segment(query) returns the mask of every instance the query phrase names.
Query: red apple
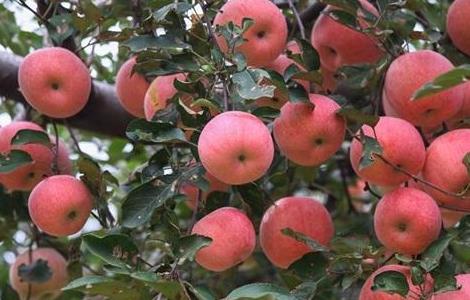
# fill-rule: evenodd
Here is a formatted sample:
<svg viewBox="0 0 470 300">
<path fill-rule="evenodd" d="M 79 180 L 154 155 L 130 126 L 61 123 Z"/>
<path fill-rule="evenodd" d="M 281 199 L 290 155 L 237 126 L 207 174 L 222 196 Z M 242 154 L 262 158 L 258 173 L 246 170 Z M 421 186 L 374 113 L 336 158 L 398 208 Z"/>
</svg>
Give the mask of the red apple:
<svg viewBox="0 0 470 300">
<path fill-rule="evenodd" d="M 243 19 L 247 18 L 251 19 L 255 23 L 242 35 L 246 41 L 241 45 L 235 48 L 235 52 L 240 52 L 246 57 L 248 65 L 255 66 L 265 66 L 274 61 L 282 52 L 286 45 L 288 31 L 286 20 L 284 16 L 277 6 L 268 0 L 259 0 L 255 1 L 249 0 L 230 0 L 224 4 L 214 19 L 214 25 L 222 26 L 231 22 L 236 25 L 241 27 Z M 229 51 L 228 46 L 222 35 L 217 35 L 216 40 L 222 51 L 226 53 Z"/>
<path fill-rule="evenodd" d="M 470 128 L 470 83 L 466 83 L 463 87 L 465 96 L 463 102 L 463 104 L 459 112 L 453 117 L 449 120 L 448 119 L 447 124 L 450 129 L 469 128 Z"/>
<path fill-rule="evenodd" d="M 446 191 L 452 193 L 461 193 L 469 183 L 469 179 L 467 169 L 463 162 L 464 156 L 470 152 L 470 129 L 458 129 L 446 133 L 435 139 L 427 149 L 426 160 L 422 174 L 424 180 L 429 182 Z M 470 209 L 470 199 L 463 199 L 449 195 L 428 186 L 425 186 L 426 191 L 439 203 L 458 209 Z M 468 197 L 470 193 L 465 194 Z"/>
<path fill-rule="evenodd" d="M 31 251 L 31 261 L 29 251 L 24 252 L 16 258 L 14 264 L 10 267 L 9 274 L 9 281 L 12 287 L 19 295 L 23 300 L 28 298 L 28 292 L 30 283 L 23 281 L 19 274 L 19 270 L 20 266 L 24 265 L 26 266 L 34 264 L 36 261 L 41 260 L 46 261 L 50 271 L 52 272 L 51 276 L 47 281 L 39 283 L 31 283 L 31 295 L 30 299 L 54 299 L 60 295 L 61 291 L 68 281 L 67 267 L 67 263 L 63 256 L 53 248 L 38 248 Z"/>
<path fill-rule="evenodd" d="M 416 286 L 412 284 L 411 277 L 411 273 L 410 268 L 406 266 L 396 265 L 385 265 L 377 270 L 367 279 L 362 288 L 360 293 L 359 300 L 401 300 L 405 299 L 401 296 L 397 294 L 391 294 L 381 291 L 374 291 L 371 289 L 373 285 L 374 277 L 386 271 L 396 271 L 402 273 L 407 279 L 410 290 L 407 295 L 406 299 L 416 299 L 421 295 L 426 296 L 430 295 L 432 293 L 433 285 L 433 279 L 428 274 L 423 285 L 423 290 L 420 289 L 420 286 Z"/>
<path fill-rule="evenodd" d="M 134 116 L 140 118 L 145 117 L 144 108 L 144 101 L 145 95 L 150 85 L 144 76 L 136 72 L 132 73 L 132 71 L 136 63 L 136 58 L 132 57 L 121 66 L 116 76 L 116 91 L 119 100 L 124 109 Z"/>
<path fill-rule="evenodd" d="M 288 159 L 300 165 L 307 166 L 317 166 L 323 163 L 331 157 L 341 146 L 344 139 L 346 126 L 344 119 L 335 113 L 340 107 L 337 103 L 325 96 L 314 94 L 309 94 L 310 101 L 314 106 L 301 103 L 287 103 L 282 107 L 280 116 L 275 120 L 273 132 L 275 140 L 281 151 Z"/>
<path fill-rule="evenodd" d="M 335 8 L 331 6 L 327 6 L 324 11 L 316 21 L 312 30 L 311 37 L 311 41 L 313 46 L 319 53 L 322 67 L 330 72 L 334 72 L 339 68 L 345 65 L 361 64 L 366 63 L 376 63 L 383 55 L 383 53 L 372 38 L 363 33 L 359 32 L 344 25 L 330 17 L 327 13 Z M 360 0 L 363 9 L 373 14 L 378 15 L 377 11 L 372 4 L 365 0 Z M 364 22 L 359 11 L 359 22 L 363 30 L 369 26 Z"/>
<path fill-rule="evenodd" d="M 423 167 L 425 158 L 425 147 L 419 132 L 409 123 L 402 119 L 390 117 L 381 117 L 374 129 L 367 125 L 362 126 L 365 135 L 371 137 L 376 137 L 383 150 L 382 156 L 388 161 L 394 165 L 402 168 L 410 173 L 415 175 L 419 173 Z M 408 180 L 409 176 L 395 169 L 386 163 L 380 157 L 375 157 L 374 162 L 370 165 L 361 169 L 359 165 L 360 159 L 363 152 L 363 147 L 360 141 L 353 139 L 351 146 L 350 157 L 352 165 L 356 173 L 364 180 L 382 186 L 396 186 Z"/>
<path fill-rule="evenodd" d="M 429 195 L 418 189 L 402 187 L 395 190 L 383 196 L 376 208 L 374 216 L 374 228 L 378 239 L 386 248 L 398 253 L 410 255 L 417 255 L 426 249 L 433 241 L 439 237 L 442 222 L 439 208 L 435 202 Z"/>
<path fill-rule="evenodd" d="M 383 92 L 390 105 L 399 116 L 404 119 L 417 126 L 428 128 L 434 128 L 440 125 L 458 113 L 462 105 L 464 94 L 464 90 L 461 85 L 436 94 L 424 97 L 416 100 L 412 100 L 414 93 L 425 84 L 432 81 L 438 76 L 453 69 L 453 65 L 447 58 L 436 52 L 429 50 L 420 50 L 418 51 L 409 53 L 402 55 L 393 61 L 386 74 L 385 82 Z"/>
<path fill-rule="evenodd" d="M 145 95 L 144 106 L 145 116 L 148 121 L 151 121 L 155 114 L 157 112 L 166 108 L 170 99 L 175 96 L 178 91 L 174 86 L 174 80 L 184 81 L 186 79 L 186 75 L 179 73 L 171 75 L 161 76 L 154 79 L 150 85 Z"/>
<path fill-rule="evenodd" d="M 198 150 L 201 161 L 205 169 L 220 181 L 232 185 L 238 185 L 248 183 L 256 180 L 260 178 L 266 173 L 270 166 L 274 156 L 274 145 L 269 131 L 266 125 L 258 118 L 248 113 L 239 111 L 229 111 L 218 115 L 206 124 L 201 133 L 198 144 Z"/>
<path fill-rule="evenodd" d="M 304 255 L 311 251 L 308 246 L 282 233 L 281 230 L 288 228 L 305 235 L 323 245 L 328 245 L 334 235 L 334 226 L 330 214 L 323 205 L 313 199 L 302 197 L 285 197 L 275 202 L 265 213 L 261 222 L 259 235 L 261 247 L 268 258 L 275 266 L 285 269 Z"/>
<path fill-rule="evenodd" d="M 66 49 L 57 47 L 50 47 L 37 50 L 27 55 L 20 65 L 18 73 L 18 80 L 20 91 L 31 106 L 43 114 L 53 118 L 67 118 L 77 114 L 84 108 L 88 100 L 91 90 L 91 78 L 88 70 L 84 63 L 73 53 Z"/>
<path fill-rule="evenodd" d="M 470 2 L 467 0 L 454 0 L 450 6 L 447 13 L 447 19 L 446 26 L 447 32 L 455 47 L 470 57 L 470 30 L 468 26 L 468 21 L 470 17 Z"/>
<path fill-rule="evenodd" d="M 230 207 L 226 207 L 215 210 L 198 221 L 194 226 L 191 233 L 208 237 L 213 240 L 210 245 L 199 250 L 196 255 L 196 259 L 197 263 L 206 269 L 217 272 L 226 270 L 242 262 L 248 258 L 254 250 L 256 243 L 256 234 L 253 225 L 248 217 L 241 211 L 235 208 Z"/>
<path fill-rule="evenodd" d="M 56 175 L 43 180 L 34 188 L 29 197 L 28 204 L 29 213 L 34 224 L 43 231 L 51 235 L 60 237 L 74 234 L 81 230 L 89 217 L 93 206 L 93 199 L 87 187 L 80 180 L 68 175 Z"/>
</svg>

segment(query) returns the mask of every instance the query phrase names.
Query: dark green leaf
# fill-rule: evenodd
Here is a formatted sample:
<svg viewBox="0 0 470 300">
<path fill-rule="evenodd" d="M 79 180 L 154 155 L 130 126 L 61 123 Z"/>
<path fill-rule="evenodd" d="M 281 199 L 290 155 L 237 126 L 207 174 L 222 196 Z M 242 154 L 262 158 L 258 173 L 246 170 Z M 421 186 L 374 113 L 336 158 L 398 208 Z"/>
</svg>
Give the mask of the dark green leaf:
<svg viewBox="0 0 470 300">
<path fill-rule="evenodd" d="M 398 294 L 404 297 L 408 295 L 409 289 L 408 283 L 405 275 L 400 272 L 394 271 L 386 271 L 379 274 L 374 277 L 374 282 L 371 288 L 374 291 L 382 291 L 391 294 Z"/>
<path fill-rule="evenodd" d="M 24 165 L 28 164 L 33 161 L 30 155 L 26 152 L 19 150 L 11 150 L 9 154 L 4 155 L 0 153 L 0 173 L 7 173 L 12 171 Z"/>
<path fill-rule="evenodd" d="M 427 273 L 439 266 L 439 262 L 445 251 L 449 246 L 452 240 L 456 238 L 456 234 L 450 232 L 435 241 L 422 253 L 421 258 L 420 265 Z"/>
<path fill-rule="evenodd" d="M 136 141 L 154 143 L 173 143 L 179 141 L 186 142 L 186 138 L 183 131 L 179 128 L 175 128 L 172 124 L 167 123 L 153 122 L 149 122 L 143 119 L 135 119 L 129 123 L 126 132 L 127 137 L 132 140 Z"/>
<path fill-rule="evenodd" d="M 345 118 L 348 122 L 352 122 L 358 124 L 363 125 L 365 124 L 370 126 L 373 127 L 377 124 L 380 119 L 378 116 L 372 115 L 367 114 L 361 111 L 351 107 L 342 107 L 342 108 L 338 110 L 337 114 Z"/>
<path fill-rule="evenodd" d="M 138 249 L 136 246 L 128 236 L 121 234 L 112 234 L 102 237 L 92 234 L 88 234 L 82 237 L 83 245 L 92 253 L 97 256 L 108 264 L 124 269 L 129 268 L 133 258 L 138 253 Z"/>
<path fill-rule="evenodd" d="M 184 49 L 189 49 L 192 47 L 188 44 L 176 38 L 166 35 L 157 36 L 149 35 L 143 35 L 139 36 L 132 37 L 128 40 L 122 43 L 121 45 L 129 48 L 133 52 L 139 52 L 150 48 L 159 50 L 163 49 L 166 50 L 181 51 Z"/>
<path fill-rule="evenodd" d="M 48 281 L 53 275 L 51 270 L 48 265 L 48 261 L 41 259 L 33 261 L 30 265 L 22 264 L 18 267 L 18 274 L 22 281 L 30 283 L 44 283 Z"/>
<path fill-rule="evenodd" d="M 359 168 L 360 170 L 368 167 L 374 163 L 375 159 L 376 159 L 375 154 L 377 154 L 381 155 L 383 152 L 383 150 L 381 146 L 376 139 L 365 135 L 361 135 L 361 143 L 363 147 L 362 153 L 359 164 Z"/>
<path fill-rule="evenodd" d="M 306 300 L 313 300 L 316 294 L 317 287 L 317 283 L 314 281 L 306 281 L 295 287 L 295 289 L 291 291 L 291 295 L 295 298 L 301 300 L 299 299 Z"/>
<path fill-rule="evenodd" d="M 47 146 L 51 146 L 51 142 L 49 137 L 48 134 L 43 131 L 33 130 L 27 129 L 23 129 L 18 131 L 12 139 L 11 142 L 12 145 L 38 144 L 41 144 Z"/>
<path fill-rule="evenodd" d="M 432 95 L 443 91 L 463 83 L 467 82 L 470 78 L 470 64 L 465 64 L 467 65 L 462 65 L 455 68 L 450 71 L 443 74 L 437 77 L 431 82 L 427 83 L 417 90 L 412 97 L 412 100 L 418 100 L 424 97 Z"/>
<path fill-rule="evenodd" d="M 257 99 L 263 97 L 268 97 L 272 98 L 274 94 L 275 87 L 271 85 L 267 85 L 262 83 L 264 78 L 270 78 L 268 73 L 266 71 L 259 69 L 247 69 L 243 71 L 236 73 L 232 75 L 232 80 L 235 86 L 235 90 L 241 98 L 251 100 Z"/>
<path fill-rule="evenodd" d="M 195 235 L 191 235 L 181 238 L 179 242 L 179 256 L 181 261 L 187 260 L 193 261 L 196 254 L 198 250 L 204 247 L 209 246 L 213 239 L 203 236 Z"/>
</svg>

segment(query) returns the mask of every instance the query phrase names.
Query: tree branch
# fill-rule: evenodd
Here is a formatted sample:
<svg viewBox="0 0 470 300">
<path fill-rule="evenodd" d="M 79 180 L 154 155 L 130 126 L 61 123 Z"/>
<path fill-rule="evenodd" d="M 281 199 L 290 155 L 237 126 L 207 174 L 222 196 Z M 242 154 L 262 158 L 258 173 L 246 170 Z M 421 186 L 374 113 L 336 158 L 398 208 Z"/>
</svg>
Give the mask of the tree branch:
<svg viewBox="0 0 470 300">
<path fill-rule="evenodd" d="M 93 81 L 92 91 L 88 102 L 84 109 L 77 115 L 66 120 L 70 126 L 107 135 L 124 137 L 127 125 L 132 118 L 120 105 L 115 92 L 114 86 L 109 84 L 97 81 Z M 25 103 L 25 99 L 20 92 L 17 80 L 18 74 L 18 68 L 23 58 L 5 51 L 0 51 L 0 95 L 17 102 Z"/>
</svg>

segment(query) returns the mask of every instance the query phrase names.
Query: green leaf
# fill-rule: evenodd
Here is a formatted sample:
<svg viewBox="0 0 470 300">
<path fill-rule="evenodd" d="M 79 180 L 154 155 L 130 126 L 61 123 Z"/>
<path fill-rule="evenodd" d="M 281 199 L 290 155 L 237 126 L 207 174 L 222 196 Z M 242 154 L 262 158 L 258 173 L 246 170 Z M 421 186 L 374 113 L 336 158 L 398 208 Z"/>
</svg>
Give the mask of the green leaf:
<svg viewBox="0 0 470 300">
<path fill-rule="evenodd" d="M 274 94 L 275 87 L 271 85 L 262 84 L 263 78 L 270 78 L 269 73 L 263 70 L 259 69 L 247 69 L 243 71 L 236 73 L 232 75 L 232 81 L 235 87 L 235 91 L 241 98 L 251 100 L 257 99 L 263 97 L 267 97 L 272 98 Z"/>
<path fill-rule="evenodd" d="M 467 169 L 467 172 L 470 178 L 470 152 L 468 152 L 464 157 L 463 162 Z"/>
<path fill-rule="evenodd" d="M 186 142 L 186 138 L 183 131 L 179 128 L 175 128 L 172 124 L 167 123 L 153 122 L 149 122 L 143 119 L 135 119 L 128 124 L 126 131 L 126 135 L 130 140 L 138 142 L 161 143 L 173 143 L 178 141 L 182 142 Z"/>
<path fill-rule="evenodd" d="M 99 295 L 107 297 L 114 300 L 143 299 L 144 289 L 136 287 L 132 285 L 127 282 L 119 281 L 108 277 L 92 275 L 81 277 L 74 280 L 62 289 L 62 291 L 68 291 L 73 290 L 85 292 L 92 295 Z"/>
<path fill-rule="evenodd" d="M 22 264 L 18 267 L 18 274 L 22 281 L 30 283 L 44 283 L 48 281 L 53 275 L 51 270 L 48 265 L 48 261 L 41 259 L 33 261 L 30 265 Z"/>
<path fill-rule="evenodd" d="M 162 277 L 154 272 L 147 272 L 139 271 L 141 272 L 136 272 L 129 274 L 132 278 L 145 283 L 147 285 L 149 285 L 155 290 L 162 294 L 169 299 L 179 299 L 178 297 L 182 291 L 181 286 L 178 281 L 171 281 L 162 279 Z"/>
<path fill-rule="evenodd" d="M 391 294 L 398 294 L 404 297 L 406 297 L 409 291 L 408 283 L 405 275 L 400 272 L 394 271 L 385 271 L 375 276 L 373 284 L 371 288 L 374 291 L 382 291 Z"/>
<path fill-rule="evenodd" d="M 451 88 L 460 84 L 470 81 L 470 64 L 466 64 L 457 67 L 437 77 L 431 82 L 425 84 L 414 93 L 411 100 L 417 100 L 443 91 Z"/>
<path fill-rule="evenodd" d="M 157 36 L 149 35 L 142 35 L 140 36 L 135 36 L 122 43 L 121 45 L 129 48 L 131 52 L 140 52 L 144 50 L 150 49 L 165 50 L 181 51 L 184 49 L 191 49 L 191 45 L 188 44 L 174 37 L 166 35 Z"/>
<path fill-rule="evenodd" d="M 12 139 L 11 142 L 12 145 L 38 144 L 41 144 L 47 146 L 51 146 L 51 141 L 48 135 L 48 134 L 43 131 L 26 129 L 23 129 L 18 131 Z"/>
<path fill-rule="evenodd" d="M 182 14 L 191 9 L 192 5 L 188 3 L 180 2 L 176 2 L 178 3 L 172 3 L 162 7 L 153 13 L 153 18 L 154 18 L 156 22 L 160 22 L 164 20 L 168 15 L 169 13 L 173 11 L 177 13 Z"/>
<path fill-rule="evenodd" d="M 435 241 L 422 253 L 421 258 L 420 265 L 427 273 L 439 266 L 439 262 L 445 251 L 449 246 L 452 240 L 456 238 L 456 234 L 450 232 Z"/>
<path fill-rule="evenodd" d="M 343 107 L 337 111 L 337 114 L 343 117 L 349 122 L 355 123 L 358 124 L 363 125 L 365 124 L 370 126 L 373 127 L 378 123 L 380 119 L 378 116 L 372 115 L 367 114 L 363 112 L 352 107 Z"/>
<path fill-rule="evenodd" d="M 451 291 L 454 291 L 458 289 L 457 281 L 454 275 L 448 274 L 440 274 L 434 275 L 433 273 L 434 285 L 434 292 L 437 293 L 443 293 Z"/>
<path fill-rule="evenodd" d="M 331 18 L 349 27 L 354 29 L 358 28 L 358 24 L 356 14 L 352 14 L 342 10 L 338 10 L 334 9 L 336 10 L 331 10 L 327 13 Z"/>
<path fill-rule="evenodd" d="M 361 143 L 363 147 L 362 154 L 359 163 L 359 169 L 361 170 L 370 166 L 373 164 L 376 158 L 375 158 L 374 154 L 379 154 L 380 156 L 383 152 L 383 150 L 381 146 L 376 139 L 362 134 L 361 139 Z"/>
<path fill-rule="evenodd" d="M 0 154 L 0 173 L 7 173 L 12 171 L 24 165 L 28 164 L 33 161 L 30 155 L 26 152 L 19 150 L 11 150 L 10 153 L 6 154 L 7 155 Z"/>
<path fill-rule="evenodd" d="M 288 290 L 282 287 L 268 283 L 253 283 L 238 288 L 232 291 L 224 300 L 233 300 L 262 299 L 290 300 L 293 298 L 290 294 Z"/>
<path fill-rule="evenodd" d="M 412 266 L 411 269 L 411 278 L 413 285 L 417 285 L 416 286 L 423 284 L 425 280 L 425 274 L 423 269 L 418 266 Z"/>
<path fill-rule="evenodd" d="M 122 225 L 129 228 L 134 228 L 144 224 L 150 219 L 155 209 L 163 205 L 168 200 L 176 194 L 174 188 L 173 184 L 171 184 L 160 186 L 156 186 L 154 182 L 149 182 L 136 188 L 130 192 L 122 206 Z"/>
<path fill-rule="evenodd" d="M 307 71 L 319 70 L 320 66 L 320 60 L 319 55 L 315 48 L 314 49 L 310 41 L 305 40 L 301 39 L 297 39 L 297 44 L 301 50 L 302 64 L 300 65 L 304 66 Z"/>
<path fill-rule="evenodd" d="M 316 241 L 305 235 L 299 232 L 294 231 L 290 228 L 285 228 L 281 230 L 283 234 L 293 238 L 298 241 L 303 243 L 309 247 L 312 251 L 325 252 L 329 252 L 330 250 Z"/>
<path fill-rule="evenodd" d="M 306 300 L 313 300 L 316 294 L 317 288 L 317 283 L 314 281 L 306 281 L 304 282 L 303 282 L 299 285 L 293 290 L 291 291 L 291 295 L 295 298 L 301 300 L 299 299 Z"/>
<path fill-rule="evenodd" d="M 189 236 L 182 237 L 179 241 L 179 253 L 180 261 L 184 261 L 188 259 L 188 260 L 193 261 L 196 254 L 200 249 L 209 246 L 212 241 L 211 238 L 194 234 Z"/>
<path fill-rule="evenodd" d="M 121 234 L 112 234 L 102 237 L 92 234 L 88 234 L 82 237 L 83 245 L 93 254 L 101 259 L 108 264 L 125 269 L 131 269 L 132 260 L 137 253 L 138 255 L 138 249 L 137 247 L 128 236 Z"/>
<path fill-rule="evenodd" d="M 313 109 L 314 106 L 310 101 L 308 92 L 305 90 L 303 86 L 295 86 L 297 87 L 292 87 L 288 88 L 288 91 L 289 101 L 295 103 L 302 103 L 310 105 Z"/>
</svg>

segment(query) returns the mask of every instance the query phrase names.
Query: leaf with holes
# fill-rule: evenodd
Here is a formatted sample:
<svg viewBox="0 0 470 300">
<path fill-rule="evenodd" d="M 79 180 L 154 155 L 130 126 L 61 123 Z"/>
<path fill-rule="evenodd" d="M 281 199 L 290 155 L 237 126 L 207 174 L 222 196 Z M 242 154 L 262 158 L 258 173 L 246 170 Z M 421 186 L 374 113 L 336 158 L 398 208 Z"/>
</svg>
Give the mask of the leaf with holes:
<svg viewBox="0 0 470 300">
<path fill-rule="evenodd" d="M 108 264 L 117 267 L 125 269 L 130 269 L 132 261 L 135 256 L 138 252 L 138 248 L 137 247 L 128 236 L 121 234 L 111 234 L 103 237 L 93 234 L 88 234 L 82 237 L 82 245 L 86 248 L 93 254 Z"/>
</svg>

